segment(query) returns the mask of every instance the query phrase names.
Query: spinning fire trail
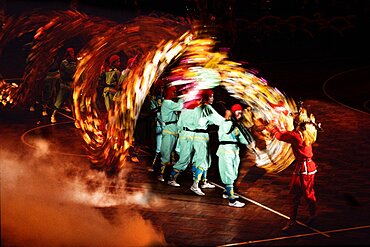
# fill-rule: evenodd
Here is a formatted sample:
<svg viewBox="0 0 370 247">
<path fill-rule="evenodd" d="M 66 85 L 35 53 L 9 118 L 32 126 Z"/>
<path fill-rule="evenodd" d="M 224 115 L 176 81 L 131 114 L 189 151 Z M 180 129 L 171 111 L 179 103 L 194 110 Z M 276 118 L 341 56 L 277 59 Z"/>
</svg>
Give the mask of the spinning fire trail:
<svg viewBox="0 0 370 247">
<path fill-rule="evenodd" d="M 78 54 L 80 58 L 73 82 L 74 115 L 81 128 L 81 135 L 88 147 L 90 160 L 95 166 L 108 171 L 116 171 L 123 168 L 134 140 L 133 136 L 142 105 L 150 90 L 164 74 L 169 75 L 164 81 L 169 85 L 178 85 L 186 104 L 194 101 L 199 90 L 220 87 L 224 88 L 230 96 L 248 105 L 254 116 L 266 122 L 278 118 L 282 129 L 288 129 L 292 126 L 290 113 L 298 111 L 295 102 L 252 72 L 242 67 L 240 63 L 229 61 L 227 53 L 216 48 L 216 39 L 204 28 L 195 21 L 190 23 L 180 18 L 175 20 L 164 17 L 141 16 L 125 23 L 118 23 L 100 18 L 91 17 L 76 11 L 59 11 L 47 16 L 36 13 L 25 15 L 16 19 L 8 18 L 5 25 L 0 44 L 0 55 L 7 42 L 26 33 L 35 32 L 32 48 L 29 55 L 28 63 L 23 76 L 23 82 L 19 85 L 0 82 L 0 100 L 4 106 L 22 104 L 28 101 L 38 84 L 45 75 L 59 49 L 72 37 L 81 37 L 87 42 Z M 105 60 L 112 54 L 118 53 L 122 50 L 129 57 L 136 56 L 137 62 L 122 85 L 120 98 L 115 101 L 115 106 L 107 115 L 99 111 L 97 104 L 98 77 Z M 267 137 L 265 149 L 257 149 L 256 164 L 268 172 L 281 172 L 294 160 L 290 145 Z M 250 117 L 245 113 L 246 120 Z"/>
</svg>

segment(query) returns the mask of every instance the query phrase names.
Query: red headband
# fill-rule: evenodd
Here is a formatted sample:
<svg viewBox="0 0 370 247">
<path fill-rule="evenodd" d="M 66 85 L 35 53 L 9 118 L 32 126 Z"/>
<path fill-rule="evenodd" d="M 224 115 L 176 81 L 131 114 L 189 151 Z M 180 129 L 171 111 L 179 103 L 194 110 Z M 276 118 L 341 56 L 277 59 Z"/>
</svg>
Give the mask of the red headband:
<svg viewBox="0 0 370 247">
<path fill-rule="evenodd" d="M 171 99 L 174 91 L 175 93 L 177 89 L 175 86 L 172 86 L 168 88 L 167 89 L 165 93 L 165 99 Z"/>
<path fill-rule="evenodd" d="M 202 96 L 209 96 L 213 95 L 213 91 L 210 89 L 206 89 L 202 91 Z"/>
<path fill-rule="evenodd" d="M 243 109 L 241 105 L 239 104 L 235 104 L 231 107 L 231 111 L 234 113 L 237 111 L 242 111 Z"/>
</svg>

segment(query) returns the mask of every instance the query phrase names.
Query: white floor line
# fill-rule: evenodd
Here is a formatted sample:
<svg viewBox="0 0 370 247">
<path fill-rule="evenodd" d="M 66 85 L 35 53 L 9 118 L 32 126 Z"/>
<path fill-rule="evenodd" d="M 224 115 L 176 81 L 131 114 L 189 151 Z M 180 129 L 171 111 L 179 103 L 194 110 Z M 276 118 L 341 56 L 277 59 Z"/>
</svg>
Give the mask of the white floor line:
<svg viewBox="0 0 370 247">
<path fill-rule="evenodd" d="M 243 242 L 228 244 L 223 245 L 219 245 L 219 247 L 236 246 L 242 245 L 259 243 L 266 242 L 281 240 L 287 239 L 298 238 L 303 237 L 317 235 L 321 233 L 309 233 L 307 234 L 301 234 L 288 236 L 273 238 L 267 239 L 255 240 Z M 370 228 L 370 225 L 365 225 L 367 226 L 363 226 L 348 228 L 346 228 L 334 230 L 325 231 L 324 233 L 334 233 L 339 232 L 356 230 Z"/>
<path fill-rule="evenodd" d="M 338 101 L 333 97 L 329 95 L 329 94 L 326 90 L 327 85 L 329 82 L 330 81 L 336 77 L 340 76 L 344 74 L 358 70 L 365 69 L 363 68 L 367 68 L 370 66 L 364 66 L 362 67 L 356 68 L 345 71 L 335 74 L 325 81 L 322 86 L 322 89 L 325 95 L 330 99 L 338 104 L 343 106 L 349 109 L 362 113 L 369 114 L 369 113 L 352 107 L 344 104 Z"/>
<path fill-rule="evenodd" d="M 289 217 L 281 213 L 266 206 L 251 199 L 244 196 L 240 194 L 237 194 L 239 197 L 256 205 L 265 209 L 278 215 L 287 219 L 289 219 Z M 303 226 L 319 234 L 321 234 L 327 237 L 330 237 L 330 235 L 326 234 L 325 233 L 320 231 L 305 224 L 299 221 L 297 221 L 298 224 Z M 224 187 L 213 182 L 209 182 L 212 184 L 222 189 L 224 189 Z"/>
<path fill-rule="evenodd" d="M 48 124 L 36 127 L 31 129 L 27 131 L 22 134 L 21 139 L 22 143 L 23 143 L 27 146 L 34 149 L 37 149 L 37 147 L 29 143 L 25 140 L 25 136 L 29 134 L 31 132 L 35 131 L 35 130 L 44 128 L 57 125 L 65 124 L 69 124 L 75 122 L 73 121 L 68 121 L 64 122 L 60 122 L 51 124 Z M 56 151 L 50 151 L 51 153 L 56 154 L 71 156 L 87 157 L 88 155 L 77 154 L 60 152 Z"/>
<path fill-rule="evenodd" d="M 74 121 L 76 120 L 72 117 L 68 115 L 63 113 L 58 110 L 57 113 L 61 115 Z"/>
</svg>

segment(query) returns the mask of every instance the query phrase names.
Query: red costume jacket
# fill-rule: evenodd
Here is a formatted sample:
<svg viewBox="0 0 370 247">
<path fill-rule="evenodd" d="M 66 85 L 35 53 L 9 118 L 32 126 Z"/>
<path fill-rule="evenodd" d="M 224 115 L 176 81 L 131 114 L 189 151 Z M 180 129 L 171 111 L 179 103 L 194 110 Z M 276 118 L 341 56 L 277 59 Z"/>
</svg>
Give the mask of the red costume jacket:
<svg viewBox="0 0 370 247">
<path fill-rule="evenodd" d="M 294 172 L 295 174 L 300 175 L 300 174 L 309 175 L 316 173 L 317 171 L 316 169 L 317 167 L 316 163 L 312 160 L 313 154 L 312 149 L 312 145 L 306 146 L 303 141 L 302 137 L 299 131 L 293 130 L 295 131 L 281 131 L 276 128 L 272 130 L 272 132 L 278 140 L 290 143 L 295 157 L 296 158 Z"/>
</svg>

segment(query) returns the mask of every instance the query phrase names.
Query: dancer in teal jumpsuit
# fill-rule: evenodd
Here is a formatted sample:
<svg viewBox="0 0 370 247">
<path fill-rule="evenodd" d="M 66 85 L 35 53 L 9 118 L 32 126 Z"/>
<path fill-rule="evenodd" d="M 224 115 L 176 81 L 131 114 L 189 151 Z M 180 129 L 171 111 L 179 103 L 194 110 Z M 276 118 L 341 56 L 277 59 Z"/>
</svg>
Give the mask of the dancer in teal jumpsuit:
<svg viewBox="0 0 370 247">
<path fill-rule="evenodd" d="M 165 124 L 162 132 L 161 155 L 161 163 L 160 172 L 158 178 L 159 181 L 164 181 L 163 177 L 166 166 L 171 165 L 171 155 L 174 150 L 178 137 L 178 129 L 177 125 L 178 117 L 179 112 L 183 109 L 183 100 L 179 98 L 178 103 L 174 101 L 177 96 L 176 91 L 176 87 L 173 86 L 167 89 L 165 94 L 165 98 L 162 103 L 161 110 L 161 114 L 162 120 Z"/>
<path fill-rule="evenodd" d="M 194 182 L 190 189 L 195 193 L 199 195 L 205 195 L 203 191 L 199 188 L 199 183 L 203 175 L 205 184 L 207 184 L 206 179 L 206 173 L 211 164 L 208 145 L 209 141 L 209 136 L 207 128 L 209 124 L 213 124 L 220 125 L 224 119 L 211 105 L 213 102 L 213 91 L 209 89 L 201 91 L 202 99 L 201 105 L 192 110 L 184 109 L 181 114 L 178 124 L 180 131 L 179 139 L 180 153 L 178 162 L 174 165 L 170 180 L 168 183 L 173 186 L 180 186 L 176 181 L 176 179 L 181 172 L 184 171 L 190 162 L 192 156 L 193 156 L 194 176 L 193 178 Z M 208 184 L 209 185 L 202 188 L 214 188 L 214 185 Z"/>
<path fill-rule="evenodd" d="M 160 157 L 162 138 L 162 134 L 165 124 L 162 119 L 161 113 L 161 109 L 162 103 L 164 99 L 163 94 L 163 86 L 159 86 L 161 87 L 156 87 L 154 91 L 154 95 L 150 96 L 152 97 L 150 103 L 150 109 L 153 115 L 155 115 L 155 155 L 153 160 L 152 165 L 149 171 L 154 171 L 155 166 Z"/>
<path fill-rule="evenodd" d="M 249 132 L 247 134 L 247 138 L 242 134 L 240 129 L 237 127 L 236 123 L 231 120 L 231 115 L 235 116 L 234 117 L 234 121 L 239 121 L 242 116 L 242 112 L 243 108 L 240 104 L 236 104 L 231 107 L 231 114 L 229 110 L 226 113 L 225 119 L 219 128 L 218 134 L 219 138 L 219 147 L 216 154 L 219 158 L 219 171 L 222 182 L 224 183 L 227 194 L 227 198 L 229 199 L 229 206 L 236 207 L 242 207 L 246 204 L 237 200 L 236 201 L 236 196 L 234 193 L 234 187 L 233 185 L 238 176 L 238 171 L 240 162 L 239 151 L 239 142 L 246 145 L 250 145 L 253 143 L 253 139 Z"/>
</svg>

